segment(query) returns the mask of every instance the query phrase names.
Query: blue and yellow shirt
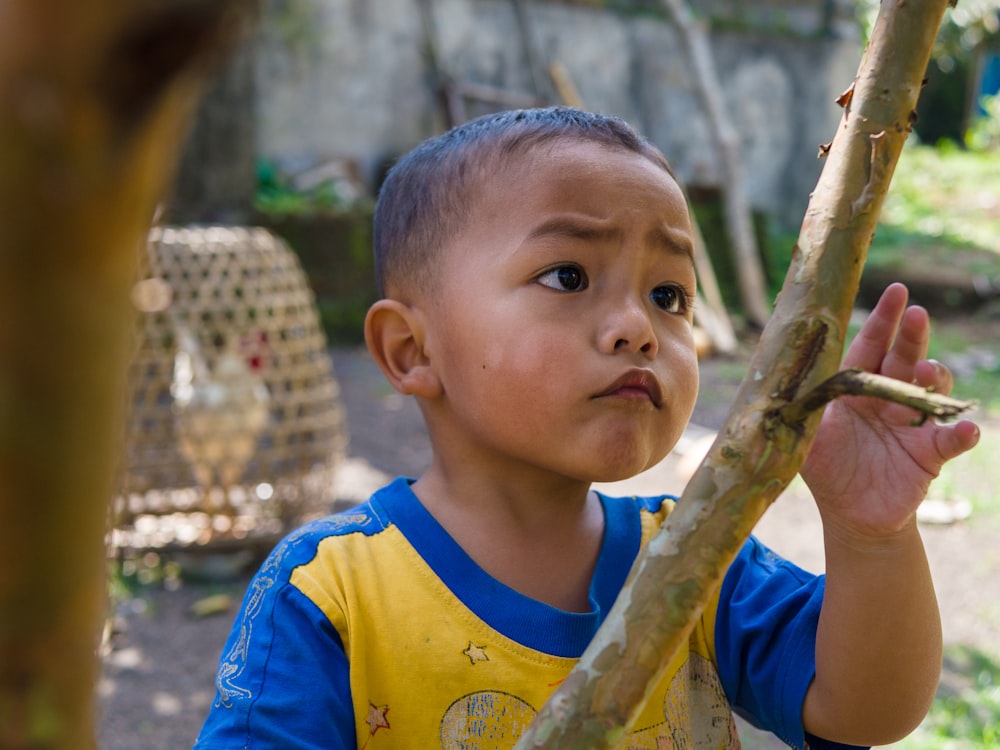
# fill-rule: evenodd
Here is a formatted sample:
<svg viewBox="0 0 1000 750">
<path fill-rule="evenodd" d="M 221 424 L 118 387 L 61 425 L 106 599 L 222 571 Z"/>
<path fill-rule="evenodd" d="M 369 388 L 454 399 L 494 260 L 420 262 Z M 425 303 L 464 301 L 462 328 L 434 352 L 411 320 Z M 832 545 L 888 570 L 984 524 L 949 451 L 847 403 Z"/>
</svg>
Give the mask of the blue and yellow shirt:
<svg viewBox="0 0 1000 750">
<path fill-rule="evenodd" d="M 614 602 L 639 551 L 675 504 L 672 498 L 601 498 L 605 516 L 604 538 L 590 589 L 590 613 L 567 613 L 517 593 L 485 573 L 425 510 L 404 479 L 398 479 L 361 506 L 305 525 L 278 545 L 251 583 L 219 664 L 216 699 L 196 745 L 197 750 L 360 748 L 495 750 L 510 748 L 581 655 Z M 623 748 L 691 748 L 723 750 L 740 747 L 730 706 L 795 747 L 807 747 L 801 723 L 802 700 L 814 673 L 814 643 L 824 580 L 794 567 L 751 538 L 729 570 L 722 587 L 652 696 Z"/>
</svg>

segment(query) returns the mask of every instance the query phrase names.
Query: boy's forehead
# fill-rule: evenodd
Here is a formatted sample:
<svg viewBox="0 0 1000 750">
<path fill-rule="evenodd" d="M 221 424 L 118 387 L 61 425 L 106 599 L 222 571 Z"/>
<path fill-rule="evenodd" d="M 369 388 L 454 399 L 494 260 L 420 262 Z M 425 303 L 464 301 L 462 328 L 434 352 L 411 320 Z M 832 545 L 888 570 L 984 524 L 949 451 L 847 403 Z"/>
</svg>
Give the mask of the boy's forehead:
<svg viewBox="0 0 1000 750">
<path fill-rule="evenodd" d="M 666 165 L 647 154 L 620 147 L 578 139 L 563 138 L 511 154 L 493 164 L 483 160 L 474 186 L 466 197 L 469 209 L 458 235 L 482 230 L 488 222 L 498 221 L 513 229 L 513 224 L 520 224 L 527 237 L 560 236 L 593 237 L 621 232 L 619 224 L 604 224 L 624 201 L 633 211 L 642 205 L 658 214 L 657 224 L 650 228 L 650 240 L 671 254 L 693 258 L 690 218 L 684 193 Z M 636 200 L 636 189 L 642 195 Z"/>
<path fill-rule="evenodd" d="M 589 160 L 598 161 L 619 159 L 623 156 L 636 157 L 660 168 L 667 177 L 674 181 L 665 160 L 656 159 L 654 151 L 646 152 L 633 150 L 621 145 L 569 134 L 551 136 L 541 141 L 525 144 L 518 148 L 506 149 L 501 146 L 488 149 L 492 154 L 488 161 L 494 161 L 495 165 L 528 166 L 557 168 L 560 159 L 572 154 L 586 153 Z"/>
<path fill-rule="evenodd" d="M 606 168 L 609 163 L 614 162 L 614 169 L 620 172 L 630 170 L 630 163 L 636 171 L 643 171 L 661 178 L 669 190 L 681 192 L 679 185 L 664 159 L 657 159 L 653 153 L 638 152 L 616 145 L 576 137 L 562 136 L 515 150 L 494 149 L 481 160 L 472 191 L 481 197 L 496 191 L 521 190 L 527 180 L 558 178 L 566 173 L 570 165 L 586 164 L 595 169 Z"/>
<path fill-rule="evenodd" d="M 481 162 L 473 192 L 473 205 L 480 199 L 502 201 L 521 193 L 532 183 L 544 182 L 571 187 L 581 187 L 579 182 L 580 170 L 591 170 L 619 175 L 632 174 L 643 174 L 662 184 L 666 191 L 686 203 L 681 188 L 664 160 L 658 159 L 654 155 L 635 151 L 619 146 L 577 138 L 563 137 L 512 152 L 495 152 Z"/>
</svg>

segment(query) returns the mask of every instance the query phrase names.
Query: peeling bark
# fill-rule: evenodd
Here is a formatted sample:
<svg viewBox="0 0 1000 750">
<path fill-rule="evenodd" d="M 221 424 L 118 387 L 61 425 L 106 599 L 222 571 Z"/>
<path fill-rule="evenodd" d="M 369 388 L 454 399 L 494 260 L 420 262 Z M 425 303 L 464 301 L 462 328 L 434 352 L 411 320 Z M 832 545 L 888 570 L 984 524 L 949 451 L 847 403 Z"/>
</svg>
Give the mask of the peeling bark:
<svg viewBox="0 0 1000 750">
<path fill-rule="evenodd" d="M 123 422 L 123 380 L 131 344 L 132 314 L 128 296 L 141 246 L 154 209 L 170 177 L 187 122 L 204 76 L 241 29 L 250 0 L 0 0 L 0 515 L 0 748 L 46 750 L 95 747 L 93 693 L 98 673 L 97 642 L 105 605 L 105 534 L 119 431 Z"/>
<path fill-rule="evenodd" d="M 682 646 L 688 634 L 758 519 L 797 473 L 811 445 L 820 415 L 819 409 L 791 425 L 765 417 L 806 395 L 837 371 L 859 278 L 884 196 L 908 132 L 932 44 L 949 0 L 911 0 L 883 3 L 843 116 L 808 208 L 775 312 L 765 329 L 746 378 L 715 444 L 683 493 L 682 498 L 640 560 L 608 619 L 565 683 L 558 688 L 516 748 L 609 748 L 626 735 L 649 689 Z"/>
</svg>

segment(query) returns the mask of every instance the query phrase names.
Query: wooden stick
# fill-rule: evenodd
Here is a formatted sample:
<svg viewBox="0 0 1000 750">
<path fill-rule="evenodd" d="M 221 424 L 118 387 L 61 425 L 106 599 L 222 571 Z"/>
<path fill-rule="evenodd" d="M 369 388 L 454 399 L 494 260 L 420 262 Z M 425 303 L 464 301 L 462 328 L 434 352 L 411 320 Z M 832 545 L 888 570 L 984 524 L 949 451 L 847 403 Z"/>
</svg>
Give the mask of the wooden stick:
<svg viewBox="0 0 1000 750">
<path fill-rule="evenodd" d="M 606 621 L 569 676 L 552 695 L 516 747 L 555 750 L 612 747 L 624 741 L 650 689 L 662 678 L 760 516 L 797 473 L 812 443 L 819 420 L 817 411 L 792 428 L 764 418 L 810 391 L 837 371 L 863 262 L 891 176 L 905 142 L 933 41 L 949 0 L 909 0 L 905 3 L 883 3 L 842 121 L 810 203 L 777 306 L 764 332 L 749 371 L 717 440 L 661 529 L 644 551 Z"/>
</svg>

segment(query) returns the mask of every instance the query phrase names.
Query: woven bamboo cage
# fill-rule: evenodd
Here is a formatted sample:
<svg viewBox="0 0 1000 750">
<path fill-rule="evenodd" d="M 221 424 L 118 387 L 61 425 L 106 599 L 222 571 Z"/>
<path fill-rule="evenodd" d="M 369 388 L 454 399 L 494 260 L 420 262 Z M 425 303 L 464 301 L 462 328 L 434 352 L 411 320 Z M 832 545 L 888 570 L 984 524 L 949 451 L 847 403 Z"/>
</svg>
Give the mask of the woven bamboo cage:
<svg viewBox="0 0 1000 750">
<path fill-rule="evenodd" d="M 120 549 L 246 545 L 271 541 L 308 516 L 324 513 L 331 506 L 334 472 L 347 444 L 338 388 L 311 291 L 295 254 L 277 237 L 263 229 L 218 226 L 156 227 L 149 237 L 133 299 L 139 311 L 138 340 L 129 373 L 129 407 L 122 469 L 114 506 L 113 544 Z"/>
</svg>

